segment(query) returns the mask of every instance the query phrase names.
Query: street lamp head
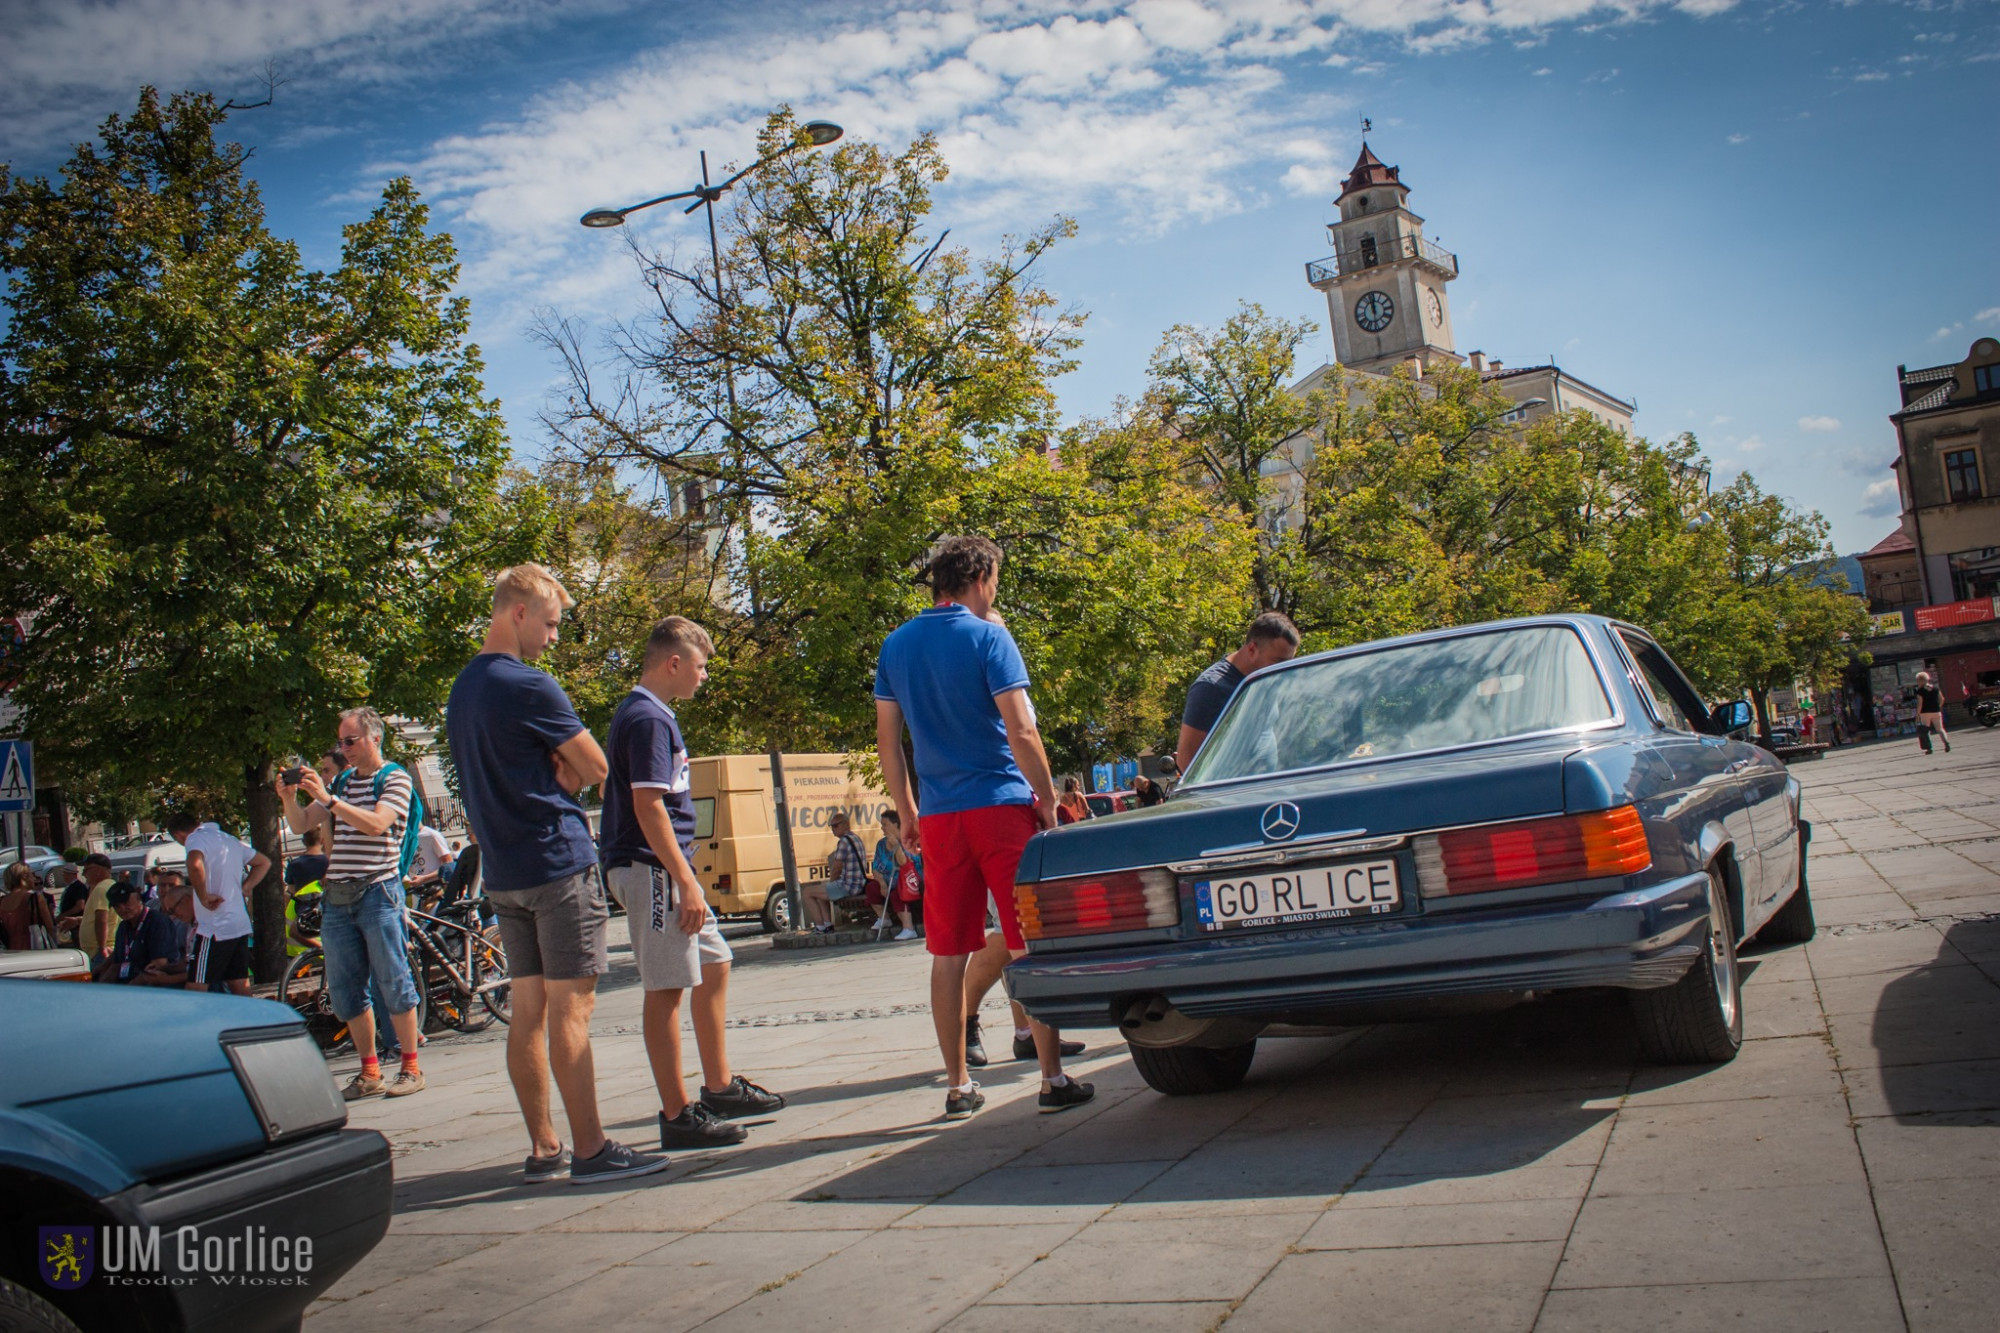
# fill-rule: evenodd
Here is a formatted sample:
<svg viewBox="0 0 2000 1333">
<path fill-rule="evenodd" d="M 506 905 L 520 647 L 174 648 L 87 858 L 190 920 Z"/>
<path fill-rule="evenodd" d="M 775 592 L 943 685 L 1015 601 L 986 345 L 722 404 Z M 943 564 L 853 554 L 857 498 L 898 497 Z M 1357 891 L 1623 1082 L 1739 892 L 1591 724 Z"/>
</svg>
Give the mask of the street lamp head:
<svg viewBox="0 0 2000 1333">
<path fill-rule="evenodd" d="M 816 147 L 828 145 L 840 139 L 844 133 L 843 127 L 831 122 L 815 120 L 806 123 L 802 128 L 812 146 Z"/>
<path fill-rule="evenodd" d="M 582 215 L 580 221 L 583 226 L 593 228 L 608 228 L 622 226 L 626 220 L 624 211 L 607 208 L 595 208 Z"/>
</svg>

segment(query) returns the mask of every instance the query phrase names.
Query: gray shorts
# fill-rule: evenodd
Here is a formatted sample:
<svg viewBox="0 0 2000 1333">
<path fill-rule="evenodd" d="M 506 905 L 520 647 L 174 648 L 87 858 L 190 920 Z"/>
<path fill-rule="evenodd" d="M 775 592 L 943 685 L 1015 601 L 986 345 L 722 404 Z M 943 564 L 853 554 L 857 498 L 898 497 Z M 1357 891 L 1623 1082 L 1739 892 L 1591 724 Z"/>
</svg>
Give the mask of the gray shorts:
<svg viewBox="0 0 2000 1333">
<path fill-rule="evenodd" d="M 606 929 L 609 913 L 598 868 L 594 865 L 562 879 L 522 890 L 486 891 L 496 914 L 511 977 L 540 976 L 552 981 L 601 976 L 608 968 Z"/>
<path fill-rule="evenodd" d="M 711 911 L 697 933 L 691 937 L 678 924 L 678 888 L 662 868 L 635 863 L 611 867 L 605 874 L 609 891 L 627 911 L 632 947 L 644 990 L 650 991 L 691 989 L 700 986 L 702 967 L 732 961 L 733 951 L 721 935 Z"/>
</svg>

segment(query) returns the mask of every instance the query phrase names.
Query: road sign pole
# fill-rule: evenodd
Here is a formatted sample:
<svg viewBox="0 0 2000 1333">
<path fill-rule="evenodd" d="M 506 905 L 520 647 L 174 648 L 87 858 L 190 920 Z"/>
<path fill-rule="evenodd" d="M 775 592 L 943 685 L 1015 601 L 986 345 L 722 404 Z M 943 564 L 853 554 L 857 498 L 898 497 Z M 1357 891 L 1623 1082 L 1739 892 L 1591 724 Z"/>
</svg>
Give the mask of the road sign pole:
<svg viewBox="0 0 2000 1333">
<path fill-rule="evenodd" d="M 792 931 L 803 929 L 804 907 L 794 848 L 789 800 L 781 750 L 774 746 L 768 752 L 772 777 L 779 844 L 787 894 L 791 903 Z"/>
</svg>

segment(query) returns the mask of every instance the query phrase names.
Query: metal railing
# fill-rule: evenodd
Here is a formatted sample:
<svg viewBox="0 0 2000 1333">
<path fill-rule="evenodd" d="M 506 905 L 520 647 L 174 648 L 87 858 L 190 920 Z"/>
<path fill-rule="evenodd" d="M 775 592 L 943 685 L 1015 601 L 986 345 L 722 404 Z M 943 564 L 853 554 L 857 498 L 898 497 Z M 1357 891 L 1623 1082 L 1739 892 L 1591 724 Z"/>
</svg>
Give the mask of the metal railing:
<svg viewBox="0 0 2000 1333">
<path fill-rule="evenodd" d="M 1412 235 L 1386 237 L 1371 247 L 1359 247 L 1306 263 L 1308 282 L 1314 285 L 1333 281 L 1343 276 L 1400 259 L 1413 259 L 1450 277 L 1457 277 L 1458 263 L 1455 255 L 1423 237 Z"/>
</svg>

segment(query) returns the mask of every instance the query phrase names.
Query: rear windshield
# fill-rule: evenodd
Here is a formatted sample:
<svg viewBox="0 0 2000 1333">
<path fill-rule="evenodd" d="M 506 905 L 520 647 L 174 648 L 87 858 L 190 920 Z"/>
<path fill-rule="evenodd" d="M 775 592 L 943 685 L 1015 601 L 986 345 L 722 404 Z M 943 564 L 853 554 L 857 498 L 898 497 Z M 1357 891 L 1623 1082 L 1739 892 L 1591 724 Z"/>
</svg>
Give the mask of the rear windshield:
<svg viewBox="0 0 2000 1333">
<path fill-rule="evenodd" d="M 1611 719 L 1614 711 L 1577 631 L 1565 626 L 1531 626 L 1394 647 L 1274 671 L 1245 681 L 1185 777 L 1191 785 L 1501 740 L 1535 733 L 1585 726 Z"/>
</svg>

